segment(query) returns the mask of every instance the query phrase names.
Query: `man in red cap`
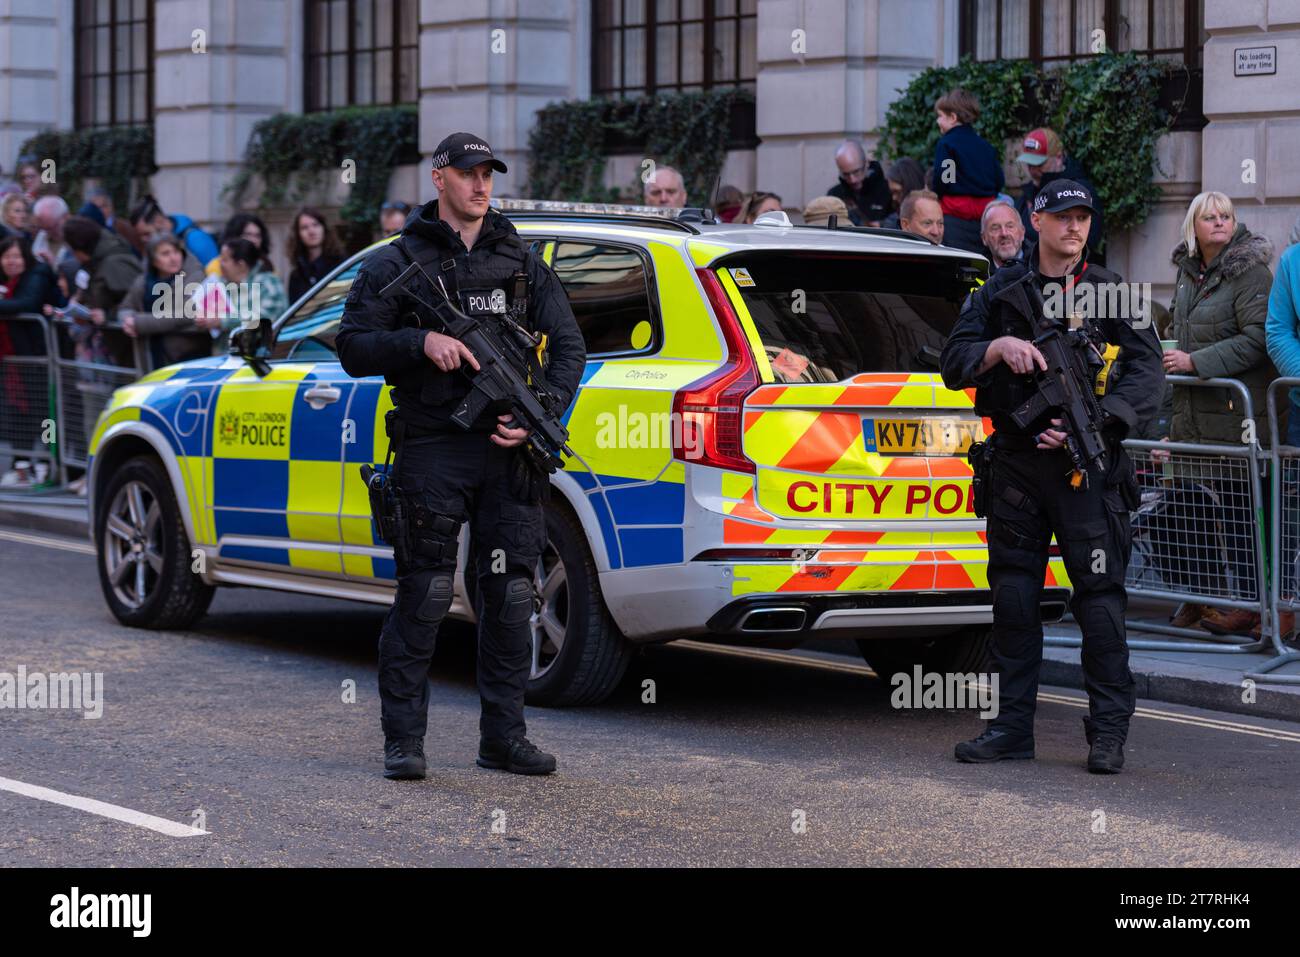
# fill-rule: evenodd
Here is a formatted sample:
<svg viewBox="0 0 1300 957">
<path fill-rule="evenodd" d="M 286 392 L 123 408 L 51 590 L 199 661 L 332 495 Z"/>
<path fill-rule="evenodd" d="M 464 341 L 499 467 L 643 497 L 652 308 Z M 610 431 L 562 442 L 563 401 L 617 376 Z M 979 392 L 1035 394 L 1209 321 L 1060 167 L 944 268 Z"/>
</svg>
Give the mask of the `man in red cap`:
<svg viewBox="0 0 1300 957">
<path fill-rule="evenodd" d="M 1087 241 L 1090 261 L 1097 265 L 1105 265 L 1104 242 L 1104 225 L 1101 207 L 1095 198 L 1097 193 L 1079 163 L 1068 156 L 1058 135 L 1049 128 L 1040 127 L 1029 132 L 1023 140 L 1021 152 L 1017 158 L 1025 167 L 1031 181 L 1023 186 L 1017 207 L 1028 243 L 1037 243 L 1038 235 L 1031 220 L 1035 197 L 1044 187 L 1057 179 L 1066 179 L 1083 184 L 1094 198 L 1094 212 Z"/>
</svg>

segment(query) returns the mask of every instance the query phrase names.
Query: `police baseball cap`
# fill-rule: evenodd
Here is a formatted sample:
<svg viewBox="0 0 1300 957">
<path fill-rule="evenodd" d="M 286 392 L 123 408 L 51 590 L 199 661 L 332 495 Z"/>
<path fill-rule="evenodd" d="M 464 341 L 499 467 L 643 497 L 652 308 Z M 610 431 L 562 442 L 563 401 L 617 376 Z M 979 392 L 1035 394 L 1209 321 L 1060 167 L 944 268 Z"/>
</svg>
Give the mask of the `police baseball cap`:
<svg viewBox="0 0 1300 957">
<path fill-rule="evenodd" d="M 472 134 L 460 132 L 452 134 L 439 143 L 434 152 L 432 164 L 433 168 L 438 169 L 448 166 L 453 166 L 459 169 L 468 169 L 485 162 L 489 162 L 494 170 L 501 173 L 507 173 L 507 166 L 494 156 L 488 142 Z"/>
<path fill-rule="evenodd" d="M 1048 212 L 1055 213 L 1074 208 L 1083 207 L 1095 214 L 1096 208 L 1091 192 L 1081 184 L 1075 181 L 1066 179 L 1058 179 L 1049 183 L 1038 192 L 1033 203 L 1032 212 Z"/>
</svg>

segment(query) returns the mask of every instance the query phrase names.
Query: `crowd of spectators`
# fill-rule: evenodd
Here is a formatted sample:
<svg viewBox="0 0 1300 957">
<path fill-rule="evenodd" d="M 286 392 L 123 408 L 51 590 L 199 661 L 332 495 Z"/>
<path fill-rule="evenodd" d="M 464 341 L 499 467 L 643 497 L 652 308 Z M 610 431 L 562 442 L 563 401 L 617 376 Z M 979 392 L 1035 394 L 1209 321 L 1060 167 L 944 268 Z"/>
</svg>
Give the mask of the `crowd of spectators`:
<svg viewBox="0 0 1300 957">
<path fill-rule="evenodd" d="M 49 350 L 42 326 L 18 316 L 44 315 L 55 331 L 55 347 L 63 359 L 75 361 L 79 388 L 110 380 L 96 366 L 131 368 L 137 365 L 136 342 L 144 348 L 147 364 L 153 367 L 226 352 L 233 330 L 279 314 L 344 260 L 345 250 L 337 229 L 321 211 L 305 206 L 292 217 L 287 245 L 288 277 L 281 278 L 273 261 L 271 232 L 257 212 L 239 211 L 214 235 L 186 214 L 164 208 L 156 196 L 143 195 L 121 214 L 107 189 L 88 187 L 75 214 L 54 183 L 43 182 L 38 160 L 24 155 L 15 165 L 12 179 L 0 174 L 0 389 L 5 433 L 20 448 L 39 449 L 40 437 L 32 426 L 47 402 L 16 363 L 3 363 L 5 357 L 45 356 Z M 0 488 L 31 486 L 46 479 L 46 465 L 20 455 L 0 477 Z M 383 203 L 377 237 L 399 231 L 413 207 L 400 201 Z"/>
</svg>

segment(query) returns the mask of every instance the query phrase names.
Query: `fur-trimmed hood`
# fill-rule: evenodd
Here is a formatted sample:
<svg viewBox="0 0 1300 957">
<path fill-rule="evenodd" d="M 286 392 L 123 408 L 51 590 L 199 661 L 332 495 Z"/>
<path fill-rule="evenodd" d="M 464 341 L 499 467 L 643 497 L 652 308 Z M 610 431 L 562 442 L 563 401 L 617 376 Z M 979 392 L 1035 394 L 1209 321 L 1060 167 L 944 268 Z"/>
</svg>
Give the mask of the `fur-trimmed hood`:
<svg viewBox="0 0 1300 957">
<path fill-rule="evenodd" d="M 1232 237 L 1211 266 L 1212 270 L 1221 271 L 1224 281 L 1231 281 L 1256 265 L 1268 266 L 1272 259 L 1273 245 L 1266 236 L 1251 233 L 1244 224 L 1239 223 Z M 1176 266 L 1184 269 L 1194 276 L 1199 273 L 1199 259 L 1193 260 L 1188 254 L 1187 244 L 1184 240 L 1176 246 L 1170 260 Z"/>
</svg>

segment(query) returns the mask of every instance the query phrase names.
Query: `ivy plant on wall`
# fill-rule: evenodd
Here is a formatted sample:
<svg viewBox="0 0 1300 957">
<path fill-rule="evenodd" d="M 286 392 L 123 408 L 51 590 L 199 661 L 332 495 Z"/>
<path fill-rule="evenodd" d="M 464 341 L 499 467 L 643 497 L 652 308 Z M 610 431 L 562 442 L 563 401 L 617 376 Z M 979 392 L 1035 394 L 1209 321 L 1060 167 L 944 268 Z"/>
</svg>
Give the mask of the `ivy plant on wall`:
<svg viewBox="0 0 1300 957">
<path fill-rule="evenodd" d="M 1020 137 L 1036 126 L 1049 126 L 1058 133 L 1068 154 L 1080 162 L 1090 176 L 1105 211 L 1108 228 L 1127 229 L 1144 222 L 1161 190 L 1152 180 L 1156 166 L 1156 142 L 1175 119 L 1159 106 L 1160 83 L 1172 71 L 1185 71 L 1184 67 L 1135 55 L 1109 52 L 1049 71 L 1025 60 L 974 61 L 966 58 L 953 67 L 927 69 L 918 74 L 888 109 L 884 125 L 874 132 L 880 135 L 879 153 L 887 160 L 910 155 L 928 167 L 940 133 L 934 121 L 934 102 L 944 91 L 960 85 L 979 96 L 982 112 L 974 128 L 995 146 Z"/>
<path fill-rule="evenodd" d="M 84 203 L 84 181 L 88 178 L 96 179 L 109 193 L 118 212 L 125 215 L 134 197 L 144 192 L 147 179 L 155 172 L 153 130 L 151 126 L 123 126 L 119 127 L 41 132 L 23 142 L 18 155 L 35 155 L 38 168 L 45 169 L 44 161 L 53 160 L 54 185 L 74 212 Z"/>
<path fill-rule="evenodd" d="M 554 103 L 539 111 L 529 138 L 529 191 L 532 198 L 598 202 L 616 201 L 623 191 L 639 196 L 642 188 L 641 174 L 649 167 L 643 162 L 637 165 L 637 179 L 621 191 L 602 186 L 611 140 L 638 144 L 645 158 L 657 166 L 670 165 L 681 172 L 692 204 L 705 205 L 713 195 L 730 139 L 733 112 L 740 103 L 752 103 L 753 94 L 746 90 L 729 89 L 658 95 L 625 100 L 602 99 Z"/>
<path fill-rule="evenodd" d="M 224 190 L 228 198 L 237 204 L 256 175 L 264 182 L 263 204 L 270 206 L 301 203 L 312 188 L 321 186 L 327 176 L 341 176 L 352 185 L 339 218 L 362 229 L 373 229 L 394 167 L 418 161 L 418 109 L 413 106 L 389 107 L 352 107 L 334 111 L 300 114 L 276 114 L 255 124 L 246 149 L 243 166 Z"/>
</svg>

